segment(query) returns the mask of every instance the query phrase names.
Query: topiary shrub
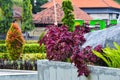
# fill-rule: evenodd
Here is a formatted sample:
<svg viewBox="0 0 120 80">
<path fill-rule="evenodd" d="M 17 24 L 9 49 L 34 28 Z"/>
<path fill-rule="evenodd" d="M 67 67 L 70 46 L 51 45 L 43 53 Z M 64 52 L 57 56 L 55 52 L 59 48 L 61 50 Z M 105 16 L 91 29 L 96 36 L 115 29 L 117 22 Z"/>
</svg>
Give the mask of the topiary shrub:
<svg viewBox="0 0 120 80">
<path fill-rule="evenodd" d="M 6 47 L 10 56 L 10 57 L 12 60 L 16 60 L 20 57 L 23 52 L 25 41 L 20 28 L 19 27 L 17 23 L 12 23 L 12 24 L 7 33 L 6 39 L 5 43 L 6 41 Z"/>
<path fill-rule="evenodd" d="M 62 23 L 67 26 L 68 26 L 68 30 L 73 32 L 75 27 L 74 26 L 74 20 L 75 20 L 73 12 L 74 11 L 71 0 L 63 0 L 62 4 L 62 8 L 64 12 L 64 17 L 62 19 Z"/>
</svg>

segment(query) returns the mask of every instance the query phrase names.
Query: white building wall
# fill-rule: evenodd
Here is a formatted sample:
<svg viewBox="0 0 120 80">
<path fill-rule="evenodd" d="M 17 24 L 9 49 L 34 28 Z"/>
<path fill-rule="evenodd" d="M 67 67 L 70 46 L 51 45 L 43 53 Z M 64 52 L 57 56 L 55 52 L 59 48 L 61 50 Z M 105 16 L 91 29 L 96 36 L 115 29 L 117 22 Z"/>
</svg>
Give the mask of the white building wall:
<svg viewBox="0 0 120 80">
<path fill-rule="evenodd" d="M 109 19 L 109 14 L 88 14 L 94 19 Z"/>
<path fill-rule="evenodd" d="M 112 19 L 116 19 L 117 18 L 117 14 L 113 14 L 112 17 Z"/>
<path fill-rule="evenodd" d="M 118 14 L 88 14 L 94 19 L 116 19 L 117 15 Z"/>
</svg>

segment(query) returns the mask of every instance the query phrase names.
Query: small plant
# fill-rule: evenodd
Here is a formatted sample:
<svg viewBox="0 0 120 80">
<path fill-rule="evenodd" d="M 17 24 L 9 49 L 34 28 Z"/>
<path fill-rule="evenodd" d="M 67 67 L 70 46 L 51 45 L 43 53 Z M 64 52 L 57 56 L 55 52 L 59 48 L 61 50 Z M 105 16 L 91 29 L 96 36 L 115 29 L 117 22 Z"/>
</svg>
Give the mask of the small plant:
<svg viewBox="0 0 120 80">
<path fill-rule="evenodd" d="M 7 33 L 6 40 L 6 47 L 10 56 L 12 60 L 16 60 L 19 59 L 19 58 L 23 52 L 25 41 L 22 34 L 21 30 L 17 23 L 12 23 L 11 27 L 10 28 Z"/>
<path fill-rule="evenodd" d="M 103 52 L 102 53 L 97 51 L 93 50 L 93 52 L 96 56 L 100 58 L 110 67 L 119 68 L 120 66 L 120 47 L 115 41 L 114 44 L 115 48 L 111 48 L 107 46 L 106 48 L 102 49 Z"/>
</svg>

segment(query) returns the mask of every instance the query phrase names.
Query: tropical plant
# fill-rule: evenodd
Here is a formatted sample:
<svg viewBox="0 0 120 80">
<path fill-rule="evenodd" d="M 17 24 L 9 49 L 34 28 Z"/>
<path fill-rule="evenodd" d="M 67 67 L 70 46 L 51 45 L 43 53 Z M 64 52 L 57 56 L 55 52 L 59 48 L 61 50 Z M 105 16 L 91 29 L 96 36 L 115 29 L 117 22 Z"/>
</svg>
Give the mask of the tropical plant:
<svg viewBox="0 0 120 80">
<path fill-rule="evenodd" d="M 25 32 L 29 31 L 34 29 L 34 26 L 32 18 L 32 6 L 30 2 L 30 0 L 23 0 L 23 5 L 22 18 L 22 31 Z"/>
<path fill-rule="evenodd" d="M 47 55 L 46 54 L 47 59 L 51 60 L 60 61 L 69 61 L 67 60 L 71 59 L 71 61 L 75 63 L 75 65 L 78 69 L 78 74 L 79 72 L 78 76 L 83 75 L 83 73 L 86 77 L 87 76 L 89 75 L 89 71 L 86 64 L 87 63 L 91 61 L 92 62 L 98 61 L 97 60 L 96 56 L 92 54 L 92 47 L 89 47 L 89 46 L 85 48 L 81 49 L 82 44 L 86 41 L 84 37 L 84 34 L 90 31 L 90 28 L 88 27 L 84 27 L 76 26 L 74 32 L 72 32 L 68 31 L 68 27 L 64 26 L 58 27 L 54 26 L 50 26 L 49 28 L 48 26 L 48 30 L 44 37 L 43 37 L 39 40 L 39 44 L 42 45 L 44 42 L 45 46 Z M 99 46 L 98 45 L 95 49 L 98 51 L 101 51 L 101 47 Z"/>
<path fill-rule="evenodd" d="M 64 17 L 62 19 L 62 23 L 67 26 L 68 26 L 68 30 L 70 31 L 74 31 L 74 17 L 73 10 L 74 12 L 71 1 L 69 0 L 64 0 L 62 3 L 62 8 L 64 12 Z"/>
<path fill-rule="evenodd" d="M 25 41 L 20 28 L 19 27 L 17 23 L 12 23 L 11 27 L 10 28 L 7 33 L 6 40 L 6 47 L 10 56 L 12 60 L 16 60 L 19 59 L 19 58 L 23 52 Z"/>
<path fill-rule="evenodd" d="M 13 21 L 13 12 L 12 7 L 13 5 L 11 0 L 0 0 L 0 8 L 1 10 L 0 11 L 2 12 L 1 16 L 2 14 L 2 17 L 0 16 L 2 19 L 0 19 L 0 33 L 6 33 L 8 30 L 10 26 L 12 21 Z M 6 3 L 7 3 L 7 4 L 6 5 Z"/>
<path fill-rule="evenodd" d="M 101 50 L 104 52 L 101 53 L 94 50 L 93 51 L 93 52 L 96 56 L 100 58 L 110 67 L 119 68 L 120 66 L 120 47 L 115 41 L 114 44 L 115 48 L 111 48 L 108 46 L 105 48 Z"/>
</svg>

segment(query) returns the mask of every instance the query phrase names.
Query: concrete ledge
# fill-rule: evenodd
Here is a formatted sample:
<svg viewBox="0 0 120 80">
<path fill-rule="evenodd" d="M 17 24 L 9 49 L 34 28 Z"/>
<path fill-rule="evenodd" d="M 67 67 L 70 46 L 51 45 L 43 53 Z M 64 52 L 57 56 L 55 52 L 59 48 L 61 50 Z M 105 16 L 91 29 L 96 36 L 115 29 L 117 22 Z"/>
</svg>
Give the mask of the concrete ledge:
<svg viewBox="0 0 120 80">
<path fill-rule="evenodd" d="M 77 77 L 77 70 L 75 66 L 73 64 L 64 62 L 52 61 L 44 60 L 40 60 L 36 63 L 38 63 L 38 76 L 39 80 L 120 80 L 120 69 L 116 68 L 112 68 L 97 66 L 88 65 L 88 69 L 89 68 L 91 72 L 89 77 L 87 79 L 84 75 L 80 77 Z"/>
<path fill-rule="evenodd" d="M 0 80 L 37 80 L 37 71 L 33 71 L 19 70 L 14 70 L 4 69 L 0 69 Z"/>
</svg>

